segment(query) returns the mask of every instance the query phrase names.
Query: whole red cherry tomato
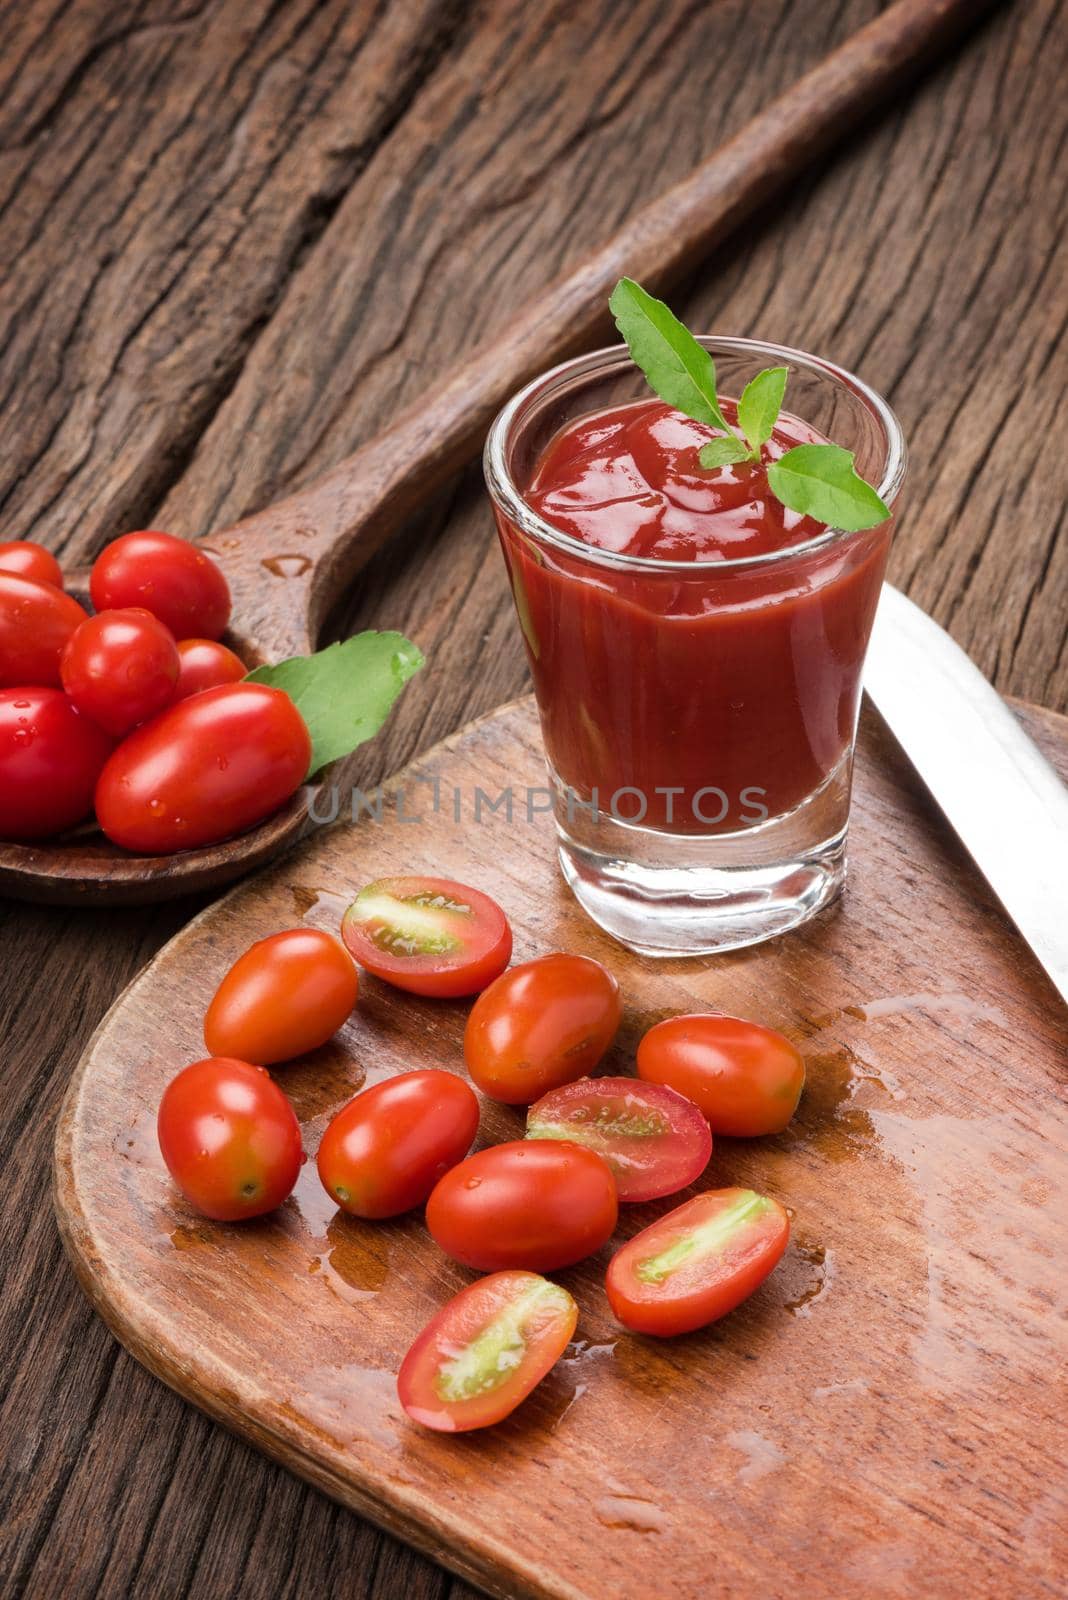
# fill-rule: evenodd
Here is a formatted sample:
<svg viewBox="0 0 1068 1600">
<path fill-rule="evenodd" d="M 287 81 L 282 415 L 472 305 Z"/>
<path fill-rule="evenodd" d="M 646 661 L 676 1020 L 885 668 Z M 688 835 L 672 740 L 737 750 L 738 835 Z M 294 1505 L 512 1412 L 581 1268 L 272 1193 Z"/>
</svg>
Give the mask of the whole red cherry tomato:
<svg viewBox="0 0 1068 1600">
<path fill-rule="evenodd" d="M 415 1422 L 439 1432 L 464 1432 L 490 1425 L 508 1416 L 543 1378 L 567 1348 L 577 1325 L 577 1305 L 565 1289 L 536 1274 L 505 1270 L 479 1280 L 460 1291 L 431 1320 L 408 1351 L 398 1375 L 398 1395 L 405 1410 Z"/>
<path fill-rule="evenodd" d="M 227 1058 L 207 1058 L 185 1068 L 168 1084 L 160 1104 L 157 1123 L 160 1148 L 172 1178 L 189 1201 L 205 1215 L 224 1222 L 256 1217 L 277 1208 L 293 1190 L 303 1159 L 300 1128 L 288 1099 L 262 1067 Z"/>
<path fill-rule="evenodd" d="M 605 1279 L 611 1310 L 625 1326 L 640 1333 L 668 1336 L 692 1331 L 725 1315 L 750 1295 L 770 1273 L 785 1250 L 789 1237 L 789 1218 L 780 1203 L 745 1189 L 732 1188 L 701 1194 L 662 1217 L 629 1241 L 612 1259 Z"/>
<path fill-rule="evenodd" d="M 69 638 L 87 618 L 87 613 L 74 599 L 53 585 L 0 570 L 0 687 L 18 687 L 29 685 L 56 687 L 60 685 L 60 656 Z"/>
<path fill-rule="evenodd" d="M 382 879 L 363 888 L 343 916 L 342 934 L 347 946 L 362 966 L 379 978 L 409 992 L 436 997 L 462 997 L 480 991 L 503 971 L 511 957 L 512 933 L 503 911 L 488 895 L 453 880 L 414 876 Z"/>
<path fill-rule="evenodd" d="M 0 571 L 8 572 L 51 584 L 61 590 L 64 586 L 63 572 L 55 556 L 42 545 L 29 541 L 0 542 Z"/>
<path fill-rule="evenodd" d="M 777 1133 L 787 1126 L 795 1111 L 805 1082 L 804 1060 L 797 1049 L 782 1035 L 759 1024 L 720 1014 L 699 1014 L 670 1018 L 647 1031 L 637 1050 L 638 1075 L 647 1082 L 668 1085 L 694 1102 L 703 1113 L 714 1133 L 743 1137 Z"/>
<path fill-rule="evenodd" d="M 97 819 L 106 835 L 124 848 L 146 854 L 160 854 L 211 844 L 244 831 L 276 811 L 303 783 L 311 758 L 311 741 L 306 726 L 288 694 L 265 685 L 244 683 L 218 687 L 178 703 L 132 733 L 112 755 L 101 774 L 95 796 Z"/>
<path fill-rule="evenodd" d="M 179 676 L 173 699 L 177 701 L 211 688 L 242 680 L 249 670 L 234 652 L 219 642 L 207 639 L 191 638 L 178 642 Z"/>
<path fill-rule="evenodd" d="M 147 610 L 131 608 L 98 613 L 81 624 L 68 640 L 61 658 L 61 676 L 64 689 L 79 711 L 118 738 L 163 709 L 173 698 L 179 671 L 178 649 L 170 631 Z"/>
<path fill-rule="evenodd" d="M 439 1179 L 466 1155 L 478 1133 L 479 1101 L 466 1082 L 447 1071 L 428 1069 L 404 1073 L 357 1094 L 333 1119 L 324 1134 L 318 1154 L 318 1172 L 328 1194 L 349 1214 L 374 1219 L 396 1216 L 424 1203 Z"/>
<path fill-rule="evenodd" d="M 696 1179 L 705 1169 L 712 1151 L 712 1137 L 707 1123 L 694 1104 L 671 1089 L 625 1077 L 582 1079 L 551 1091 L 528 1110 L 526 1138 L 575 1141 L 603 1156 L 614 1173 L 620 1201 L 645 1201 L 677 1192 Z"/>
<path fill-rule="evenodd" d="M 59 689 L 32 687 L 0 690 L 0 839 L 29 840 L 48 837 L 80 822 L 91 812 L 96 781 L 114 743 L 104 732 L 81 715 Z"/>
<path fill-rule="evenodd" d="M 352 1011 L 357 999 L 358 979 L 356 966 L 338 939 L 318 929 L 298 928 L 275 934 L 253 944 L 227 972 L 209 1006 L 204 1023 L 204 1041 L 212 1056 L 229 1056 L 264 1065 L 288 1060 L 316 1049 L 330 1039 Z"/>
<path fill-rule="evenodd" d="M 428 1229 L 440 1247 L 462 1264 L 485 1272 L 512 1267 L 546 1272 L 570 1265 L 600 1249 L 614 1231 L 617 1218 L 617 1190 L 611 1170 L 601 1156 L 578 1145 L 563 1142 L 513 1141 L 481 1150 L 447 1172 L 430 1195 L 426 1215 Z"/>
<path fill-rule="evenodd" d="M 517 966 L 504 973 L 481 994 L 472 1009 L 465 1031 L 464 1052 L 470 1075 L 478 1087 L 493 1098 L 511 1104 L 530 1104 L 552 1089 L 591 1073 L 613 1040 L 621 1018 L 621 1003 L 617 981 L 601 964 L 587 957 L 553 954 Z"/>
<path fill-rule="evenodd" d="M 206 552 L 189 542 L 160 531 L 138 531 L 121 536 L 106 547 L 93 566 L 90 579 L 90 592 L 95 611 L 132 607 L 144 608 L 158 618 L 178 640 L 194 637 L 218 639 L 228 623 L 231 607 L 230 589 L 220 567 Z"/>
</svg>

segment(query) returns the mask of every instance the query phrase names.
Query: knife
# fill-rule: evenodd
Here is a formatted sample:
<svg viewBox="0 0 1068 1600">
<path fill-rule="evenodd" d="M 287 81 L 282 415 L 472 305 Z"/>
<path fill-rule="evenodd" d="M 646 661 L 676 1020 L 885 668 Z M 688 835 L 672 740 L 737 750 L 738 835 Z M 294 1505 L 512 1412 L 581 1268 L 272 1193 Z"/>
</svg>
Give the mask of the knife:
<svg viewBox="0 0 1068 1600">
<path fill-rule="evenodd" d="M 1068 790 L 997 692 L 945 630 L 902 593 L 886 583 L 883 588 L 864 673 L 864 687 L 963 844 L 1063 998 L 1068 1003 Z"/>
</svg>

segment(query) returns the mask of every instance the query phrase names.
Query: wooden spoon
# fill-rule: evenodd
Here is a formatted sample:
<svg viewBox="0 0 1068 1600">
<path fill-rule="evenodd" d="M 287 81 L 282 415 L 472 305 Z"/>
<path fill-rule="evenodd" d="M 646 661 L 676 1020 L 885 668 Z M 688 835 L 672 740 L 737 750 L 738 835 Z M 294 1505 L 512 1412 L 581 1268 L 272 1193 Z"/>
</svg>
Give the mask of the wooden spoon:
<svg viewBox="0 0 1068 1600">
<path fill-rule="evenodd" d="M 313 650 L 323 618 L 345 586 L 410 514 L 476 454 L 496 411 L 519 386 L 608 330 L 607 295 L 624 272 L 661 291 L 911 76 L 921 64 L 977 20 L 997 0 L 899 0 L 815 67 L 688 176 L 638 212 L 609 241 L 517 315 L 504 333 L 476 350 L 471 358 L 420 402 L 404 410 L 387 429 L 311 486 L 201 542 L 221 563 L 233 590 L 234 606 L 229 642 L 251 665 Z M 294 843 L 307 827 L 310 790 L 304 788 L 278 813 L 245 834 L 210 847 L 158 857 L 132 857 L 93 831 L 35 845 L 0 844 L 0 890 L 19 898 L 60 903 L 115 904 L 162 900 L 224 884 L 266 861 Z M 76 594 L 85 575 L 74 574 L 70 586 Z"/>
</svg>

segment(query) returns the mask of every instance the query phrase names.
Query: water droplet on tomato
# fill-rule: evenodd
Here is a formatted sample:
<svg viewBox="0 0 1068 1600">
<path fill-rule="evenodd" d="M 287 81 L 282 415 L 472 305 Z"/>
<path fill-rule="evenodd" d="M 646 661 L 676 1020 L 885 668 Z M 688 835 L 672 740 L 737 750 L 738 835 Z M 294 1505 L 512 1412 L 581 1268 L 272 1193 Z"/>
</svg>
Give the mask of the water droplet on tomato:
<svg viewBox="0 0 1068 1600">
<path fill-rule="evenodd" d="M 165 804 L 160 798 L 154 798 L 149 801 L 148 809 L 151 815 L 156 817 L 160 817 L 164 815 L 166 808 Z"/>
<path fill-rule="evenodd" d="M 31 702 L 27 700 L 21 700 L 13 703 L 16 709 L 26 709 L 30 707 Z"/>
<path fill-rule="evenodd" d="M 220 755 L 217 760 L 217 765 L 220 770 L 226 770 L 229 766 L 229 761 L 227 757 Z"/>
<path fill-rule="evenodd" d="M 480 1177 L 472 1177 L 465 1180 L 465 1188 L 472 1190 L 480 1186 L 482 1181 Z"/>
</svg>

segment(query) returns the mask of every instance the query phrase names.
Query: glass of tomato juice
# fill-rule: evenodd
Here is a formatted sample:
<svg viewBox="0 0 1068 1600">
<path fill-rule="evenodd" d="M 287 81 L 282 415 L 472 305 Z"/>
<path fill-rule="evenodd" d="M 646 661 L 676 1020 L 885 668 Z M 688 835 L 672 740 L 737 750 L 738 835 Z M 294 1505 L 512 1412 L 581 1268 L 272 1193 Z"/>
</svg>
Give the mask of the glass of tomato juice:
<svg viewBox="0 0 1068 1600">
<path fill-rule="evenodd" d="M 653 397 L 624 345 L 592 353 L 556 367 L 521 390 L 499 414 L 487 439 L 485 471 L 534 683 L 547 757 L 563 876 L 591 918 L 625 945 L 649 955 L 694 955 L 750 945 L 795 927 L 828 903 L 841 889 L 862 671 L 907 464 L 900 424 L 878 394 L 840 367 L 795 350 L 742 338 L 702 338 L 715 360 L 721 397 L 739 395 L 749 378 L 770 365 L 789 369 L 785 406 L 761 464 L 706 471 L 696 459 L 710 432 Z M 892 514 L 880 527 L 847 533 L 787 510 L 767 491 L 766 462 L 798 443 L 829 441 L 854 451 L 858 473 L 876 487 Z"/>
</svg>

